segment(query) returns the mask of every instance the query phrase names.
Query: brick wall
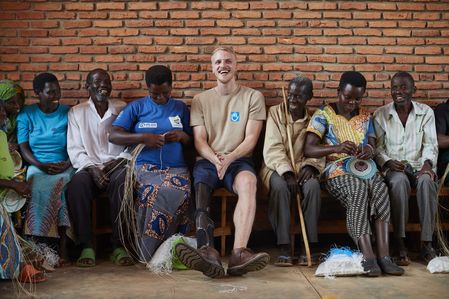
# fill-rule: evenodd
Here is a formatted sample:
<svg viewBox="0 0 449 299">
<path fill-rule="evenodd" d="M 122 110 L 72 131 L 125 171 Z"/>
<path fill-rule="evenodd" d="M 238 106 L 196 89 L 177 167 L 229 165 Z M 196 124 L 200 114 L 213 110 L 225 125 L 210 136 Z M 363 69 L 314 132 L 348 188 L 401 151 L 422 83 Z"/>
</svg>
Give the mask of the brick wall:
<svg viewBox="0 0 449 299">
<path fill-rule="evenodd" d="M 314 105 L 335 97 L 339 77 L 342 71 L 351 70 L 361 71 L 369 81 L 365 105 L 378 106 L 389 100 L 389 80 L 396 71 L 410 71 L 417 81 L 417 99 L 433 105 L 449 97 L 449 1 L 443 1 L 233 1 L 75 1 L 2 1 L 0 5 L 0 77 L 19 81 L 26 89 L 30 100 L 33 95 L 31 89 L 33 76 L 39 72 L 49 71 L 55 73 L 61 81 L 64 101 L 71 104 L 86 99 L 87 93 L 83 87 L 87 71 L 97 67 L 107 69 L 113 76 L 114 97 L 129 100 L 146 95 L 143 72 L 155 63 L 169 65 L 175 74 L 174 95 L 188 102 L 197 93 L 214 85 L 214 79 L 210 71 L 209 53 L 216 45 L 232 45 L 238 54 L 239 66 L 238 78 L 243 84 L 261 90 L 265 95 L 269 104 L 279 100 L 281 85 L 300 72 L 313 79 L 315 90 Z"/>
</svg>

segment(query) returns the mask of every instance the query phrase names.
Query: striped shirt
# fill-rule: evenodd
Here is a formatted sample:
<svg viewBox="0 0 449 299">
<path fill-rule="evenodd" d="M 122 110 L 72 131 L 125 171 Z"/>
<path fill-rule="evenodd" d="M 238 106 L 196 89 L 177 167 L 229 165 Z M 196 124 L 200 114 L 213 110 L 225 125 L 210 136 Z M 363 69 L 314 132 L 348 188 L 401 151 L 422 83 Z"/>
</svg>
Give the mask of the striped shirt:
<svg viewBox="0 0 449 299">
<path fill-rule="evenodd" d="M 402 124 L 393 102 L 377 109 L 374 115 L 374 127 L 377 138 L 376 143 L 377 151 L 376 162 L 382 167 L 389 160 L 408 161 L 415 171 L 419 171 L 426 160 L 430 160 L 435 172 L 436 168 L 438 153 L 438 145 L 435 124 L 434 114 L 431 108 L 426 105 L 412 101 L 412 109 L 409 114 L 405 127 Z"/>
</svg>

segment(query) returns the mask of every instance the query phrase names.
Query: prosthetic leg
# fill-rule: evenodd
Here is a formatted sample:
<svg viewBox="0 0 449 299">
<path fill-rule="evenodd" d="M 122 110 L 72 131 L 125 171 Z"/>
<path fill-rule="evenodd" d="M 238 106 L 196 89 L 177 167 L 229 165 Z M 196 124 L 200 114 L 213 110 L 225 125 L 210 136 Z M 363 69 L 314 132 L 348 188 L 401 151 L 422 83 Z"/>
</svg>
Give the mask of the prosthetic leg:
<svg viewBox="0 0 449 299">
<path fill-rule="evenodd" d="M 205 275 L 212 278 L 219 278 L 225 275 L 224 269 L 221 263 L 220 256 L 217 250 L 214 249 L 213 244 L 214 240 L 213 236 L 214 228 L 214 223 L 210 217 L 210 201 L 212 190 L 210 187 L 202 183 L 198 183 L 195 187 L 195 195 L 196 209 L 195 218 L 197 242 L 197 249 L 183 243 L 178 243 L 175 248 L 176 253 L 178 257 L 185 265 L 191 269 L 199 271 Z"/>
</svg>

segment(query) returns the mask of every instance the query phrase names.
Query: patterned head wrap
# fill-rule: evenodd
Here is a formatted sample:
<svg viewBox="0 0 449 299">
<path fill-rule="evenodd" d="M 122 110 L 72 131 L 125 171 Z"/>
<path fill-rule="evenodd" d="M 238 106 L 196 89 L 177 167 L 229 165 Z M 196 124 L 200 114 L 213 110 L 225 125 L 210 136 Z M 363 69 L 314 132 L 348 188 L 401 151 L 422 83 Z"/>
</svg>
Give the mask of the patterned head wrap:
<svg viewBox="0 0 449 299">
<path fill-rule="evenodd" d="M 24 92 L 22 88 L 17 84 L 13 81 L 9 80 L 1 80 L 0 83 L 0 100 L 5 101 L 9 100 L 17 94 L 21 94 L 23 98 L 24 96 Z"/>
</svg>

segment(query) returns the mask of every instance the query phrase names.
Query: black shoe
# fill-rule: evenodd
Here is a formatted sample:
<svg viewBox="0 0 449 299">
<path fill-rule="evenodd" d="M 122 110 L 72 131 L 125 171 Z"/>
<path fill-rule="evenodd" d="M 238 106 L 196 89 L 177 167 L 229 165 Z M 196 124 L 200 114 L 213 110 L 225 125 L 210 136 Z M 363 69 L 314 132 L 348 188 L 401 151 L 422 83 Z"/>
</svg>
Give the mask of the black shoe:
<svg viewBox="0 0 449 299">
<path fill-rule="evenodd" d="M 385 256 L 385 257 L 377 259 L 378 264 L 380 267 L 383 273 L 391 275 L 394 275 L 399 276 L 404 274 L 404 269 L 396 265 L 392 260 L 390 256 Z"/>
<path fill-rule="evenodd" d="M 362 265 L 365 272 L 367 272 L 363 275 L 370 277 L 377 277 L 381 275 L 381 270 L 378 264 L 377 263 L 376 258 L 369 258 L 371 259 L 366 259 L 362 261 Z"/>
</svg>

